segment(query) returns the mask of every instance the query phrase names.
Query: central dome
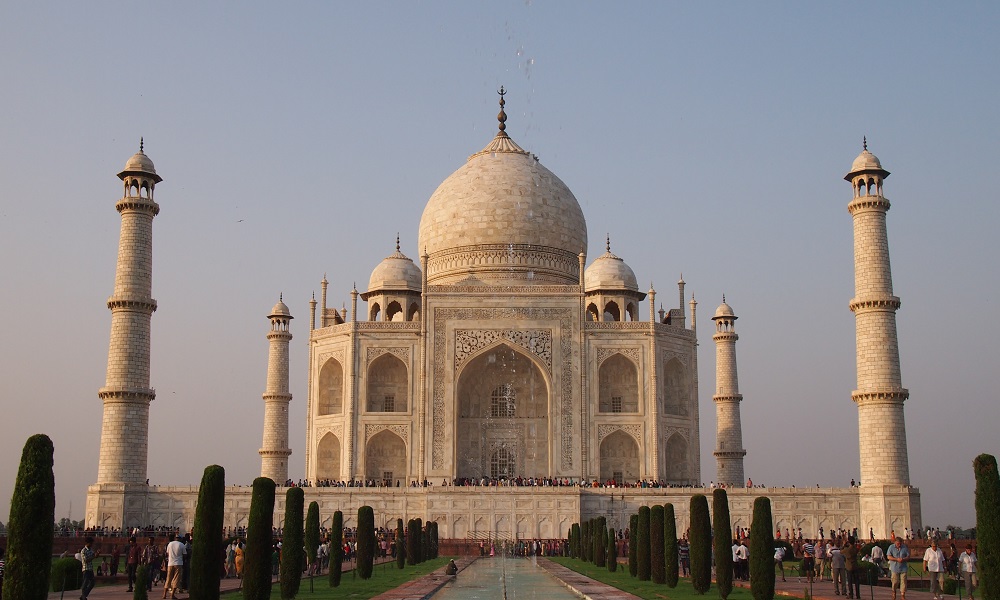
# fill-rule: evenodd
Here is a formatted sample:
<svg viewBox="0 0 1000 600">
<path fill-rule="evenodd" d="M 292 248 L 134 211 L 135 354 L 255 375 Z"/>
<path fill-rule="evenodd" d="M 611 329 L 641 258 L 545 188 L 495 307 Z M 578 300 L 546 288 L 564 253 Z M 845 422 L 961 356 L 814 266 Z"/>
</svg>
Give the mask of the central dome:
<svg viewBox="0 0 1000 600">
<path fill-rule="evenodd" d="M 485 149 L 471 156 L 466 163 L 446 179 L 431 196 L 421 218 L 418 241 L 419 251 L 428 255 L 427 277 L 430 284 L 456 283 L 464 280 L 494 284 L 562 284 L 575 285 L 579 283 L 579 254 L 587 248 L 586 222 L 580 205 L 568 187 L 532 155 L 518 146 L 502 129 L 506 114 L 500 113 L 501 130 Z"/>
</svg>

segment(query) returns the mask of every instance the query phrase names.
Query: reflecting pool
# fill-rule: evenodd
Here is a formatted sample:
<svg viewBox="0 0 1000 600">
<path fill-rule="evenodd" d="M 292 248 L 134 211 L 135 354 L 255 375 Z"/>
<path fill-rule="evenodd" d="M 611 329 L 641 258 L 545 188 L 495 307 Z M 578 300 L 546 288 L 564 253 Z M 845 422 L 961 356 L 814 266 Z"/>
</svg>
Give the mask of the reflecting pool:
<svg viewBox="0 0 1000 600">
<path fill-rule="evenodd" d="M 449 583 L 432 597 L 436 600 L 461 599 L 501 599 L 544 598 L 551 600 L 574 599 L 579 597 L 559 581 L 537 565 L 533 558 L 509 558 L 498 556 L 478 560 L 459 573 L 457 578 Z"/>
</svg>

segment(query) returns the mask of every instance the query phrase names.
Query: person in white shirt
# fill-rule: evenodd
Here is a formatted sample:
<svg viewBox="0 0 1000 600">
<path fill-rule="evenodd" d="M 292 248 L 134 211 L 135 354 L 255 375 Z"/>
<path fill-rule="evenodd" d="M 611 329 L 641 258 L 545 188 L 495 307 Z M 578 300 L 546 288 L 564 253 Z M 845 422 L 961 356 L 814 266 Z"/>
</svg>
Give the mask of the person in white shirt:
<svg viewBox="0 0 1000 600">
<path fill-rule="evenodd" d="M 971 544 L 967 544 L 965 551 L 959 557 L 960 571 L 963 577 L 969 600 L 974 600 L 974 592 L 977 586 L 976 564 L 978 561 L 976 554 L 973 550 Z"/>
<path fill-rule="evenodd" d="M 931 546 L 926 549 L 923 559 L 923 566 L 924 572 L 929 574 L 931 585 L 931 590 L 934 600 L 940 600 L 943 595 L 943 590 L 945 570 L 945 557 L 943 551 L 938 547 L 936 538 L 931 541 Z"/>
<path fill-rule="evenodd" d="M 885 557 L 882 548 L 877 544 L 872 547 L 871 552 L 871 561 L 877 566 L 879 571 L 879 575 L 882 575 L 883 566 Z"/>
<path fill-rule="evenodd" d="M 166 547 L 167 569 L 167 574 L 164 585 L 163 598 L 166 599 L 168 590 L 170 591 L 172 599 L 177 599 L 176 593 L 180 588 L 180 580 L 184 562 L 185 548 L 185 543 L 175 539 L 175 534 L 170 533 L 168 539 L 170 540 Z"/>
</svg>

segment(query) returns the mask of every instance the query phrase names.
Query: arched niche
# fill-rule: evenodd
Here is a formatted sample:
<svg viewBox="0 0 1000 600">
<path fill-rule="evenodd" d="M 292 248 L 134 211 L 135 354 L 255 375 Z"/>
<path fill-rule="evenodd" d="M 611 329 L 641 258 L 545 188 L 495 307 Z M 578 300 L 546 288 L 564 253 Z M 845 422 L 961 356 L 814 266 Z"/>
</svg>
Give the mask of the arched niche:
<svg viewBox="0 0 1000 600">
<path fill-rule="evenodd" d="M 372 479 L 383 482 L 387 485 L 394 485 L 398 482 L 402 483 L 407 476 L 407 452 L 405 442 L 396 434 L 389 430 L 384 430 L 368 439 L 365 450 L 365 479 Z"/>
<path fill-rule="evenodd" d="M 549 384 L 540 366 L 527 354 L 506 344 L 498 344 L 467 360 L 458 377 L 456 387 L 456 476 L 461 477 L 480 478 L 499 468 L 515 476 L 545 476 L 551 473 L 549 462 Z"/>
<path fill-rule="evenodd" d="M 599 371 L 599 403 L 598 410 L 602 413 L 638 413 L 638 372 L 634 362 L 619 353 L 615 353 L 601 364 Z"/>
<path fill-rule="evenodd" d="M 391 301 L 386 307 L 385 321 L 402 321 L 404 318 L 403 310 L 398 301 Z"/>
<path fill-rule="evenodd" d="M 335 434 L 327 432 L 321 439 L 317 447 L 316 462 L 316 478 L 319 480 L 340 480 L 341 445 L 339 440 Z"/>
<path fill-rule="evenodd" d="M 634 438 L 622 430 L 613 432 L 602 440 L 600 446 L 600 477 L 603 482 L 613 479 L 619 484 L 626 482 L 634 482 L 640 478 L 640 472 L 639 467 L 640 461 L 638 444 Z"/>
<path fill-rule="evenodd" d="M 370 362 L 367 373 L 367 412 L 408 412 L 408 372 L 405 363 L 393 354 L 387 353 Z"/>
<path fill-rule="evenodd" d="M 688 483 L 689 475 L 689 446 L 687 441 L 683 436 L 678 433 L 673 433 L 664 445 L 664 460 L 663 462 L 666 480 L 671 483 Z"/>
<path fill-rule="evenodd" d="M 376 302 L 371 305 L 369 313 L 369 321 L 378 321 L 381 313 L 381 309 L 380 304 Z"/>
<path fill-rule="evenodd" d="M 684 416 L 689 415 L 689 410 L 691 394 L 688 371 L 678 358 L 672 358 L 664 364 L 663 388 L 664 392 L 663 397 L 664 404 L 663 409 L 665 414 Z"/>
<path fill-rule="evenodd" d="M 344 385 L 343 369 L 340 362 L 332 358 L 327 360 L 320 370 L 317 409 L 318 416 L 337 414 L 341 414 L 343 410 L 343 395 Z"/>
<path fill-rule="evenodd" d="M 616 301 L 610 301 L 604 306 L 603 319 L 605 321 L 614 321 L 616 322 L 621 321 L 621 309 Z"/>
</svg>

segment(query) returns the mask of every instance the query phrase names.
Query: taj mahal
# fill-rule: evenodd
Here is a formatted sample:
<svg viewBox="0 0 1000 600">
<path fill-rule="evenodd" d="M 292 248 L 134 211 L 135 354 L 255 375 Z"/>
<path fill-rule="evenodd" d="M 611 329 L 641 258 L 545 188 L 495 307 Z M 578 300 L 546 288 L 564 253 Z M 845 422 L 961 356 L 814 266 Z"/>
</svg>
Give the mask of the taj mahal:
<svg viewBox="0 0 1000 600">
<path fill-rule="evenodd" d="M 580 205 L 568 186 L 507 134 L 502 87 L 496 135 L 439 185 L 426 204 L 416 237 L 420 256 L 404 256 L 399 246 L 373 268 L 366 290 L 350 289 L 350 307 L 328 307 L 326 276 L 308 306 L 308 388 L 306 430 L 304 474 L 289 474 L 289 345 L 293 337 L 291 310 L 281 300 L 270 310 L 260 474 L 281 485 L 290 478 L 309 480 L 305 502 L 318 501 L 324 525 L 338 509 L 351 527 L 359 506 L 372 505 L 383 524 L 413 518 L 436 521 L 443 538 L 561 538 L 572 523 L 603 514 L 613 528 L 625 527 L 638 506 L 674 503 L 680 532 L 687 528 L 689 497 L 706 491 L 702 479 L 698 385 L 697 303 L 680 279 L 668 309 L 656 309 L 657 290 L 641 291 L 635 273 L 605 238 L 605 253 L 587 262 L 588 226 Z M 723 300 L 711 318 L 715 351 L 716 481 L 728 487 L 733 527 L 749 527 L 754 497 L 772 499 L 775 529 L 855 529 L 880 535 L 921 527 L 919 491 L 910 485 L 903 408 L 909 394 L 901 383 L 895 316 L 901 300 L 893 295 L 886 228 L 885 170 L 866 143 L 845 178 L 853 191 L 846 206 L 854 222 L 855 295 L 848 305 L 856 320 L 857 390 L 843 390 L 844 402 L 858 406 L 861 486 L 848 488 L 747 488 L 745 482 L 736 345 L 736 312 Z M 157 305 L 152 296 L 152 223 L 160 208 L 153 193 L 162 180 L 142 145 L 122 169 L 121 233 L 114 289 L 108 303 L 112 318 L 106 385 L 99 391 L 103 412 L 98 478 L 87 491 L 86 526 L 98 527 L 167 526 L 191 530 L 198 486 L 149 486 L 147 476 L 150 382 L 150 322 Z M 226 496 L 226 525 L 247 525 L 250 488 L 229 487 Z M 278 492 L 273 523 L 282 525 L 284 492 Z"/>
</svg>

